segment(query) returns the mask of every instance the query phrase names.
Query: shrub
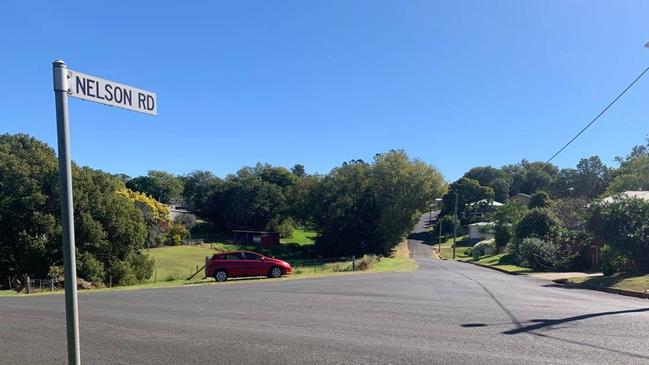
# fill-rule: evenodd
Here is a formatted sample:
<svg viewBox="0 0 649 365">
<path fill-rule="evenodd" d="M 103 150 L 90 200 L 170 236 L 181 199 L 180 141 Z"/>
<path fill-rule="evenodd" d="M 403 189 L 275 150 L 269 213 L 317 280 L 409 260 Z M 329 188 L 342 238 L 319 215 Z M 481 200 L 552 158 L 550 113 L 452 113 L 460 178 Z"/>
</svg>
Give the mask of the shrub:
<svg viewBox="0 0 649 365">
<path fill-rule="evenodd" d="M 539 191 L 532 196 L 528 204 L 528 208 L 532 209 L 535 208 L 545 208 L 550 206 L 550 199 L 549 195 L 545 192 L 541 191 Z"/>
<path fill-rule="evenodd" d="M 605 245 L 601 251 L 601 267 L 602 271 L 605 276 L 610 276 L 618 272 L 628 272 L 633 270 L 633 265 L 632 261 L 627 258 L 624 254 L 609 246 Z"/>
<path fill-rule="evenodd" d="M 79 257 L 77 261 L 77 270 L 80 277 L 85 279 L 93 283 L 102 283 L 104 280 L 104 266 L 102 262 L 101 262 L 88 252 L 83 252 Z"/>
<path fill-rule="evenodd" d="M 278 232 L 281 238 L 288 238 L 292 237 L 295 227 L 294 221 L 290 218 L 287 218 L 283 220 L 275 227 L 276 232 Z"/>
<path fill-rule="evenodd" d="M 516 226 L 516 233 L 515 231 L 516 240 L 520 242 L 525 238 L 531 237 L 544 238 L 550 238 L 556 234 L 556 231 L 559 225 L 557 219 L 551 213 L 546 210 L 536 208 L 538 209 L 533 209 L 526 213 Z"/>
<path fill-rule="evenodd" d="M 549 270 L 564 271 L 571 268 L 579 252 L 571 252 L 571 250 L 563 248 L 562 245 L 555 242 L 546 241 L 536 238 L 526 238 L 518 245 L 516 253 L 519 261 L 535 270 Z"/>
<path fill-rule="evenodd" d="M 372 265 L 377 263 L 380 261 L 380 257 L 372 254 L 373 255 L 363 255 L 358 266 L 361 271 L 364 271 L 369 269 Z"/>
<path fill-rule="evenodd" d="M 555 244 L 536 238 L 526 238 L 518 245 L 516 253 L 519 257 L 519 260 L 534 270 L 547 270 L 554 267 L 559 255 L 558 248 Z"/>
<path fill-rule="evenodd" d="M 176 223 L 173 223 L 169 229 L 168 238 L 168 243 L 176 246 L 182 244 L 183 240 L 188 237 L 189 233 L 188 229 L 184 225 Z"/>
<path fill-rule="evenodd" d="M 152 276 L 154 269 L 155 263 L 154 259 L 146 254 L 142 253 L 136 253 L 130 258 L 129 263 L 131 267 L 134 276 L 137 282 L 142 282 L 148 279 Z"/>
<path fill-rule="evenodd" d="M 196 224 L 196 216 L 193 214 L 180 214 L 174 219 L 174 223 L 183 225 L 183 226 L 189 230 L 191 230 Z"/>
<path fill-rule="evenodd" d="M 497 248 L 505 247 L 511 240 L 512 238 L 511 228 L 507 225 L 503 224 L 496 224 L 494 228 L 494 234 L 495 244 Z"/>
<path fill-rule="evenodd" d="M 612 202 L 592 205 L 587 215 L 587 225 L 596 238 L 604 242 L 612 251 L 607 253 L 607 269 L 620 271 L 626 267 L 625 261 L 630 263 L 630 268 L 624 270 L 633 271 L 638 274 L 649 272 L 649 224 L 649 202 L 643 200 L 622 198 L 624 199 L 617 199 Z"/>
<path fill-rule="evenodd" d="M 128 263 L 121 261 L 114 261 L 111 266 L 109 272 L 113 279 L 113 283 L 119 286 L 123 286 L 134 285 L 137 281 L 135 276 L 131 267 Z"/>
</svg>

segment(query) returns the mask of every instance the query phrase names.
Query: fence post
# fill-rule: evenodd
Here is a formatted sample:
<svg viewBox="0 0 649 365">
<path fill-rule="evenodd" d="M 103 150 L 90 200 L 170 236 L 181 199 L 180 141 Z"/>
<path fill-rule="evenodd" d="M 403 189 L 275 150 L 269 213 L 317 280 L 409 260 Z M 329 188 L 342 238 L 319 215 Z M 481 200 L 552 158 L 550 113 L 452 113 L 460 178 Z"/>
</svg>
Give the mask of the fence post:
<svg viewBox="0 0 649 365">
<path fill-rule="evenodd" d="M 204 273 L 204 278 L 207 278 L 207 269 L 209 258 L 209 256 L 205 256 L 205 260 Z"/>
<path fill-rule="evenodd" d="M 9 290 L 12 290 L 12 282 L 10 277 L 8 278 L 9 286 Z"/>
<path fill-rule="evenodd" d="M 50 279 L 50 291 L 53 291 L 54 289 L 54 283 L 53 279 Z"/>
<path fill-rule="evenodd" d="M 355 271 L 355 255 L 353 255 L 352 258 L 352 271 Z"/>
<path fill-rule="evenodd" d="M 112 276 L 113 275 L 109 276 L 109 287 L 112 287 Z"/>
<path fill-rule="evenodd" d="M 29 276 L 27 274 L 26 279 L 27 290 L 28 294 L 31 294 L 31 280 Z"/>
</svg>

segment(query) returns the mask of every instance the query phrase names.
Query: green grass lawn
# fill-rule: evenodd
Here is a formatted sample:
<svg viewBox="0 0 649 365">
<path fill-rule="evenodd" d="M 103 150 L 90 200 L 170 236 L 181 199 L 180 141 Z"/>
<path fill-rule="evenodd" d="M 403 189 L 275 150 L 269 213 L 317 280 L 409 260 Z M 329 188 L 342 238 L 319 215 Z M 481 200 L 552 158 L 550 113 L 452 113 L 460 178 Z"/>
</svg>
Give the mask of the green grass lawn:
<svg viewBox="0 0 649 365">
<path fill-rule="evenodd" d="M 465 237 L 458 237 L 456 240 L 456 252 L 455 259 L 463 261 L 470 260 L 473 258 L 465 253 L 465 251 L 472 246 L 465 241 Z M 453 259 L 453 239 L 451 238 L 441 244 L 441 257 L 445 259 Z M 437 248 L 439 245 L 434 245 L 433 247 Z"/>
<path fill-rule="evenodd" d="M 196 271 L 196 267 L 202 267 L 206 256 L 211 257 L 214 253 L 226 251 L 249 250 L 287 260 L 294 268 L 294 274 L 287 279 L 337 275 L 351 274 L 351 258 L 321 261 L 315 258 L 313 250 L 313 240 L 315 233 L 307 231 L 296 231 L 293 237 L 274 247 L 269 252 L 254 246 L 241 246 L 228 243 L 216 243 L 185 246 L 170 246 L 147 249 L 147 253 L 155 259 L 154 275 L 146 283 L 125 287 L 85 290 L 79 293 L 93 291 L 132 290 L 150 288 L 173 287 L 209 283 L 215 282 L 212 278 L 203 279 L 202 273 L 198 273 L 192 281 L 184 280 Z M 417 266 L 414 260 L 409 258 L 406 250 L 395 250 L 393 257 L 381 258 L 379 262 L 374 264 L 367 271 L 358 271 L 354 273 L 396 271 L 400 272 L 416 270 Z M 0 296 L 17 295 L 12 291 L 0 291 Z M 63 292 L 60 291 L 52 293 L 47 292 L 36 295 L 59 294 Z M 361 258 L 356 258 L 356 267 L 359 267 Z M 235 279 L 227 282 L 235 282 L 244 280 Z"/>
<path fill-rule="evenodd" d="M 496 267 L 509 272 L 524 273 L 529 273 L 534 272 L 530 269 L 525 267 L 507 264 L 498 264 L 499 260 L 506 254 L 495 254 L 497 255 L 484 256 L 479 259 L 481 260 L 476 261 L 477 263 L 488 266 Z"/>
<path fill-rule="evenodd" d="M 178 279 L 184 279 L 196 271 L 196 266 L 200 267 L 204 265 L 204 259 L 206 255 L 210 257 L 217 251 L 211 248 L 210 245 L 193 245 L 191 246 L 173 246 L 154 248 L 148 250 L 149 255 L 155 259 L 155 274 L 149 281 L 168 281 Z M 225 244 L 220 247 L 225 247 Z"/>
<path fill-rule="evenodd" d="M 495 267 L 509 272 L 524 273 L 530 273 L 533 271 L 528 268 L 514 265 L 504 264 L 499 264 L 499 259 L 506 254 L 496 254 L 498 255 L 483 256 L 476 262 L 483 265 Z M 465 254 L 465 251 L 472 246 L 466 242 L 465 237 L 458 237 L 456 241 L 456 260 L 461 261 L 469 261 L 474 262 L 472 256 Z M 441 244 L 441 256 L 445 259 L 452 259 L 453 257 L 452 250 L 453 252 L 452 238 Z M 437 248 L 437 245 L 433 246 Z"/>
<path fill-rule="evenodd" d="M 285 244 L 294 243 L 300 245 L 310 245 L 314 244 L 315 238 L 317 235 L 317 233 L 312 231 L 296 229 L 293 233 L 292 237 L 288 238 L 284 238 L 280 239 L 280 243 Z"/>
<path fill-rule="evenodd" d="M 646 292 L 649 288 L 649 275 L 637 276 L 624 275 L 620 274 L 619 275 L 607 277 L 590 277 L 568 278 L 568 282 L 586 287 L 592 287 L 611 288 L 635 291 L 640 292 Z"/>
</svg>

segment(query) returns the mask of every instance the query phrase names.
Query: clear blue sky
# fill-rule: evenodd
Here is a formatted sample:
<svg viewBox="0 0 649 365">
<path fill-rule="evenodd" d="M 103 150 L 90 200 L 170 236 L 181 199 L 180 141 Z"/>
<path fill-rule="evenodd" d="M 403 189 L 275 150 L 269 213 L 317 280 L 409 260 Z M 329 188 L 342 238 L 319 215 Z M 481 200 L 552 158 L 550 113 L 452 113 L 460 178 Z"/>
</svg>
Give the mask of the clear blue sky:
<svg viewBox="0 0 649 365">
<path fill-rule="evenodd" d="M 642 47 L 649 38 L 649 2 L 633 1 L 261 1 L 224 2 L 90 1 L 54 5 L 55 1 L 4 3 L 0 21 L 2 65 L 0 96 L 0 133 L 28 133 L 55 146 L 56 136 L 50 62 L 60 57 L 71 69 L 157 92 L 159 116 L 153 117 L 76 99 L 70 101 L 72 156 L 79 163 L 112 172 L 121 172 L 136 176 L 154 168 L 182 174 L 198 169 L 208 169 L 221 176 L 259 161 L 288 167 L 301 162 L 310 173 L 324 173 L 350 159 L 370 160 L 375 153 L 397 148 L 438 167 L 448 179 L 455 179 L 472 166 L 513 164 L 521 159 L 544 160 L 559 148 L 649 64 L 649 50 Z M 649 75 L 555 161 L 560 167 L 574 166 L 579 158 L 597 154 L 609 165 L 615 156 L 625 154 L 649 134 Z"/>
</svg>

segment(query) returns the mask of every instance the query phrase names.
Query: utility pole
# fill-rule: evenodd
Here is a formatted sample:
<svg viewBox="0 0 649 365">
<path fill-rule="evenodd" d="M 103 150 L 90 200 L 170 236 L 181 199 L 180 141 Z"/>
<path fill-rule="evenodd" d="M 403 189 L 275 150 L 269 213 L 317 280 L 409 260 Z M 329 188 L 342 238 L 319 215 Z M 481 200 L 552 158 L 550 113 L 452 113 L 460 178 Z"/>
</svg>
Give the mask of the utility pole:
<svg viewBox="0 0 649 365">
<path fill-rule="evenodd" d="M 75 238 L 73 212 L 73 201 L 71 163 L 69 141 L 68 96 L 68 70 L 66 64 L 62 61 L 58 60 L 53 63 L 53 74 L 57 124 L 58 146 L 59 177 L 61 204 L 61 219 L 63 242 L 63 250 L 65 285 L 65 295 L 68 365 L 80 365 L 80 349 L 77 292 L 76 261 L 75 256 Z"/>
<path fill-rule="evenodd" d="M 453 239 L 453 259 L 457 258 L 456 257 L 456 243 L 457 225 L 458 213 L 457 215 L 458 207 L 458 195 L 456 191 L 455 193 L 454 216 L 454 220 Z"/>
<path fill-rule="evenodd" d="M 438 248 L 438 253 L 441 259 L 441 245 L 442 233 L 442 229 L 443 221 L 439 218 L 439 214 L 438 216 L 439 230 Z"/>
</svg>

